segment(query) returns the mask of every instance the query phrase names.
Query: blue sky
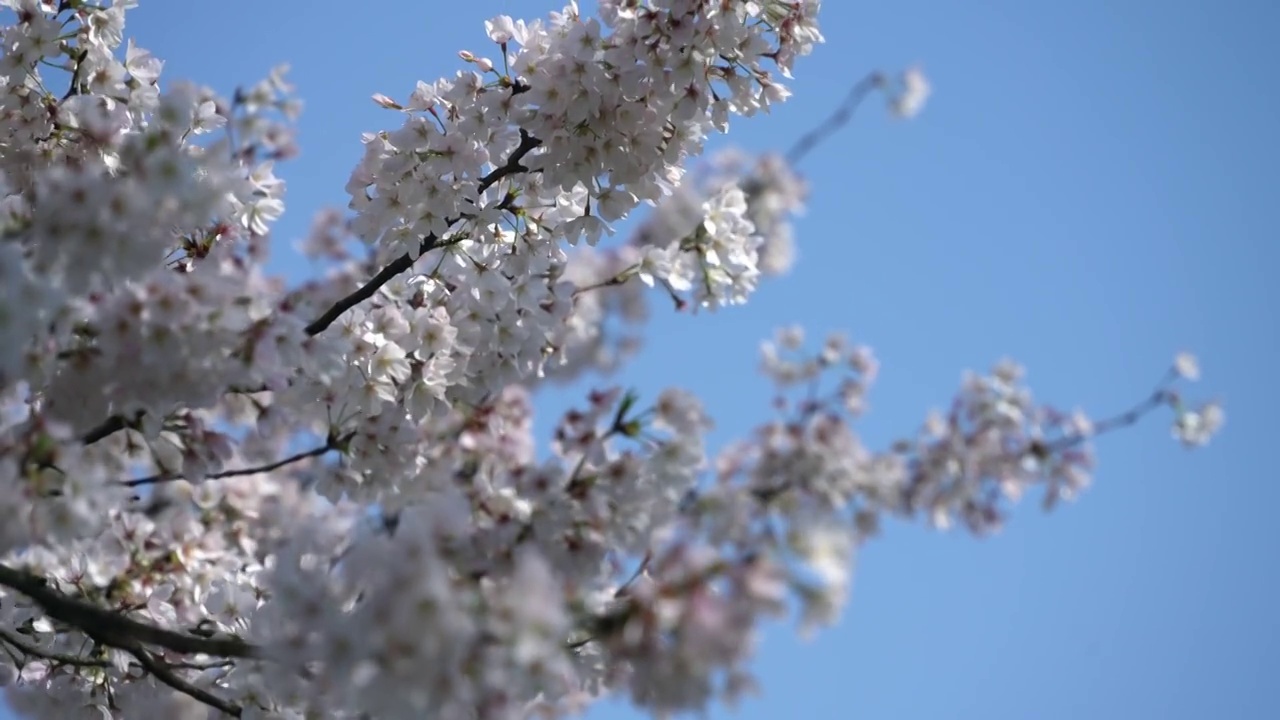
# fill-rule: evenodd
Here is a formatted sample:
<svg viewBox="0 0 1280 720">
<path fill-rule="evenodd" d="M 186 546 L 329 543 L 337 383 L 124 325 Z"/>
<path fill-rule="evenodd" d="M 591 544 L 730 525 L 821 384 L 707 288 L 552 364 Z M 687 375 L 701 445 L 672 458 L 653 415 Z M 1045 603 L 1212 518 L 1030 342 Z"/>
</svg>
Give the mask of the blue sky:
<svg viewBox="0 0 1280 720">
<path fill-rule="evenodd" d="M 805 643 L 785 625 L 767 630 L 757 664 L 765 694 L 736 711 L 745 720 L 784 717 L 886 719 L 1265 718 L 1280 715 L 1270 684 L 1280 663 L 1278 485 L 1266 427 L 1276 428 L 1279 288 L 1269 280 L 1280 264 L 1277 230 L 1280 100 L 1273 89 L 1280 4 L 1235 0 L 1218 3 L 1079 0 L 1070 3 L 828 0 L 822 12 L 828 43 L 798 65 L 794 99 L 770 116 L 735 124 L 728 141 L 751 151 L 782 149 L 836 104 L 853 81 L 869 70 L 923 62 L 937 91 L 922 117 L 904 125 L 873 107 L 801 167 L 813 186 L 809 211 L 798 223 L 801 260 L 790 276 L 769 285 L 745 308 L 694 317 L 670 315 L 659 302 L 647 350 L 620 380 L 646 390 L 677 384 L 699 391 L 718 422 L 717 440 L 736 437 L 767 416 L 768 389 L 756 373 L 756 345 L 778 325 L 801 321 L 817 335 L 838 328 L 875 347 L 884 365 L 863 430 L 877 445 L 914 430 L 927 409 L 947 403 L 965 368 L 983 369 L 1007 354 L 1025 363 L 1038 397 L 1108 415 L 1145 395 L 1178 349 L 1198 352 L 1207 376 L 1199 390 L 1227 401 L 1228 427 L 1206 452 L 1187 453 L 1171 440 L 1164 415 L 1100 442 L 1095 487 L 1050 517 L 1028 502 L 1000 536 L 983 541 L 896 524 L 861 555 L 849 611 L 838 627 Z M 489 52 L 481 21 L 499 13 L 535 18 L 557 6 L 538 0 L 446 2 L 144 2 L 130 14 L 128 33 L 167 62 L 165 77 L 189 77 L 228 92 L 287 60 L 306 107 L 300 123 L 302 156 L 282 167 L 290 212 L 278 226 L 277 268 L 297 278 L 309 270 L 287 252 L 321 205 L 346 205 L 342 187 L 360 153 L 359 133 L 391 127 L 397 118 L 368 101 L 374 91 L 404 98 L 416 81 L 454 73 L 459 49 Z M 589 715 L 606 720 L 634 715 L 610 704 Z M 574 396 L 544 396 L 539 407 L 554 413 Z"/>
</svg>

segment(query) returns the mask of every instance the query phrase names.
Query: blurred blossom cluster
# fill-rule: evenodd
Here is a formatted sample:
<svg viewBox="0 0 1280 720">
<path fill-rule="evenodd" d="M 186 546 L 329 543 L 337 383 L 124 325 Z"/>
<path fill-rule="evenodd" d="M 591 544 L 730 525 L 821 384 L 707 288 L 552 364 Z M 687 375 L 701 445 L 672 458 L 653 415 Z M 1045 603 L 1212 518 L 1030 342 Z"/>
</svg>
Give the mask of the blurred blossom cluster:
<svg viewBox="0 0 1280 720">
<path fill-rule="evenodd" d="M 132 0 L 0 0 L 7 10 L 0 67 L 0 556 L 0 676 L 9 704 L 29 718 L 556 718 L 614 693 L 653 713 L 700 710 L 753 689 L 750 663 L 760 619 L 796 611 L 803 632 L 831 623 L 848 595 L 854 555 L 889 516 L 991 533 L 1026 492 L 1038 492 L 1047 506 L 1075 497 L 1090 481 L 1092 437 L 1162 407 L 1173 408 L 1176 439 L 1202 446 L 1224 423 L 1220 404 L 1188 405 L 1173 383 L 1198 379 L 1196 360 L 1184 353 L 1149 400 L 1122 417 L 1099 421 L 1034 402 L 1015 363 L 965 378 L 953 402 L 887 450 L 865 447 L 856 431 L 879 367 L 871 351 L 835 336 L 808 350 L 801 328 L 784 329 L 761 349 L 776 416 L 719 453 L 706 446 L 712 420 L 695 395 L 674 387 L 647 399 L 618 387 L 598 387 L 556 422 L 552 442 L 538 446 L 532 404 L 541 385 L 624 371 L 642 341 L 650 304 L 707 313 L 747 303 L 761 283 L 784 274 L 798 256 L 790 220 L 802 209 L 807 187 L 783 156 L 728 152 L 695 164 L 709 136 L 785 100 L 793 63 L 820 42 L 817 0 L 601 0 L 595 18 L 571 4 L 541 20 L 492 19 L 485 52 L 464 52 L 456 75 L 373 100 L 396 116 L 392 128 L 363 137 L 364 155 L 346 181 L 350 214 L 322 211 L 301 248 L 328 272 L 293 288 L 263 271 L 265 250 L 286 195 L 276 167 L 296 153 L 291 124 L 301 107 L 281 69 L 227 97 L 195 84 L 159 82 L 163 63 L 123 34 Z M 915 116 L 930 93 L 923 74 L 911 69 L 883 87 L 893 114 Z M 652 208 L 625 238 L 613 237 L 642 203 Z"/>
</svg>

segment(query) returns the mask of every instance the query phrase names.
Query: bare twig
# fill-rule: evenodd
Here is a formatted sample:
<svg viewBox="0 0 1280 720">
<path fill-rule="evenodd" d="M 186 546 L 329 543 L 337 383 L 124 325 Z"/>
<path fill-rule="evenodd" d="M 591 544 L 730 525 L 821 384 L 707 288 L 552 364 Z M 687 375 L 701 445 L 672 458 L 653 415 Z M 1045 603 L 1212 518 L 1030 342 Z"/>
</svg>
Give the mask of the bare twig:
<svg viewBox="0 0 1280 720">
<path fill-rule="evenodd" d="M 626 284 L 635 275 L 625 272 L 610 277 L 602 281 L 592 284 L 577 287 L 573 292 L 574 298 L 584 293 L 609 287 L 614 287 Z"/>
<path fill-rule="evenodd" d="M 1177 376 L 1171 371 L 1156 387 L 1149 396 L 1123 412 L 1094 423 L 1088 431 L 1074 433 L 1044 444 L 1042 451 L 1052 452 L 1066 450 L 1109 432 L 1136 424 L 1151 412 L 1168 403 L 1170 398 L 1169 383 Z"/>
<path fill-rule="evenodd" d="M 205 479 L 217 479 L 270 472 L 306 459 L 321 456 L 333 450 L 342 448 L 356 433 L 350 432 L 341 436 L 331 436 L 325 444 L 267 464 L 221 471 L 208 474 Z M 120 481 L 121 486 L 133 487 L 168 482 L 184 478 L 181 473 L 164 473 L 150 476 Z"/>
<path fill-rule="evenodd" d="M 867 96 L 884 85 L 884 75 L 878 71 L 869 74 L 854 84 L 836 110 L 819 125 L 798 139 L 785 155 L 787 162 L 792 165 L 797 164 L 823 141 L 846 125 L 852 118 L 856 110 Z"/>
</svg>

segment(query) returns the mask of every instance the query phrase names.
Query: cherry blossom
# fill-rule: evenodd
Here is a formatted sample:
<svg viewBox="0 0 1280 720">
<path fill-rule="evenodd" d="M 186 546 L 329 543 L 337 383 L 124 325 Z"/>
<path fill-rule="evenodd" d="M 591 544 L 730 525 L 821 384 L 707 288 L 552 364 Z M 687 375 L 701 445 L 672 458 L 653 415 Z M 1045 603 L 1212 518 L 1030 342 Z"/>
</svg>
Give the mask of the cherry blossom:
<svg viewBox="0 0 1280 720">
<path fill-rule="evenodd" d="M 821 41 L 818 0 L 602 0 L 593 18 L 572 3 L 540 20 L 490 19 L 455 73 L 395 95 L 371 90 L 390 127 L 361 137 L 363 155 L 346 180 L 349 214 L 323 210 L 299 248 L 325 271 L 294 287 L 266 273 L 262 261 L 288 197 L 282 170 L 296 150 L 291 125 L 301 107 L 281 68 L 226 97 L 200 85 L 162 80 L 164 63 L 125 34 L 134 2 L 0 0 L 7 9 L 0 77 L 0 537 L 0 688 L 24 717 L 517 718 L 572 715 L 604 696 L 622 696 L 653 715 L 696 710 L 749 693 L 759 622 L 793 613 L 802 633 L 833 623 L 852 589 L 853 562 L 887 516 L 993 534 L 1028 493 L 1048 508 L 1074 498 L 1092 481 L 1092 439 L 1168 407 L 1175 440 L 1204 446 L 1226 419 L 1220 402 L 1189 403 L 1178 383 L 1199 379 L 1195 357 L 1180 353 L 1150 395 L 1122 415 L 1098 419 L 1035 401 L 1016 362 L 965 375 L 954 399 L 885 450 L 864 445 L 858 431 L 879 366 L 872 350 L 834 335 L 811 347 L 801 326 L 783 328 L 761 347 L 761 373 L 774 390 L 753 433 L 723 448 L 708 447 L 715 410 L 681 387 L 644 397 L 609 379 L 555 421 L 549 444 L 534 434 L 535 402 L 545 383 L 625 375 L 654 312 L 733 312 L 798 259 L 791 223 L 808 194 L 798 163 L 877 91 L 902 118 L 921 112 L 930 88 L 919 69 L 864 77 L 832 116 L 781 154 L 700 156 L 709 137 L 786 99 L 795 63 Z"/>
</svg>

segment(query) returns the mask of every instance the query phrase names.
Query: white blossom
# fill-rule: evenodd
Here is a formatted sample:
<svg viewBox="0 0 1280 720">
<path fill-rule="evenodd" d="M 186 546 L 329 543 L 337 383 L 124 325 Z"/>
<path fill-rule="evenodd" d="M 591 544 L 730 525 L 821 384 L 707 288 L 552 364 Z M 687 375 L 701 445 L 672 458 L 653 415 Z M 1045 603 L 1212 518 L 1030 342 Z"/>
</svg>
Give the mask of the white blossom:
<svg viewBox="0 0 1280 720">
<path fill-rule="evenodd" d="M 817 0 L 600 2 L 593 17 L 572 2 L 541 20 L 491 19 L 483 52 L 460 51 L 462 70 L 395 96 L 372 95 L 397 126 L 364 135 L 362 156 L 344 183 L 350 215 L 323 209 L 300 246 L 325 272 L 292 288 L 263 269 L 273 226 L 287 208 L 285 174 L 299 105 L 281 67 L 227 98 L 198 85 L 161 79 L 165 63 L 125 35 L 133 0 L 99 4 L 0 0 L 14 11 L 0 66 L 0 550 L 0 687 L 24 717 L 488 718 L 560 717 L 615 694 L 654 714 L 698 711 L 748 692 L 758 626 L 797 607 L 801 631 L 833 622 L 848 596 L 855 553 L 889 515 L 989 534 L 1028 491 L 1041 491 L 1046 507 L 1078 495 L 1091 480 L 1090 438 L 1128 419 L 1095 421 L 1034 402 L 1016 363 L 966 375 L 953 402 L 886 450 L 868 448 L 855 430 L 880 367 L 873 352 L 834 333 L 812 351 L 800 326 L 787 327 L 761 347 L 761 372 L 774 385 L 773 412 L 746 438 L 712 451 L 713 415 L 690 390 L 596 387 L 541 434 L 533 409 L 542 385 L 627 369 L 657 308 L 733 311 L 797 259 L 791 223 L 808 191 L 788 156 L 729 152 L 695 163 L 711 135 L 787 99 L 794 62 L 820 42 Z M 1188 410 L 1168 383 L 1200 375 L 1195 359 L 1179 354 L 1171 377 L 1133 416 L 1169 404 L 1178 441 L 1200 446 L 1224 424 L 1216 401 Z M 930 93 L 924 75 L 909 69 L 887 93 L 894 113 L 914 116 Z M 49 64 L 72 68 L 68 78 L 46 76 Z M 641 205 L 653 206 L 640 223 L 625 225 Z"/>
</svg>

